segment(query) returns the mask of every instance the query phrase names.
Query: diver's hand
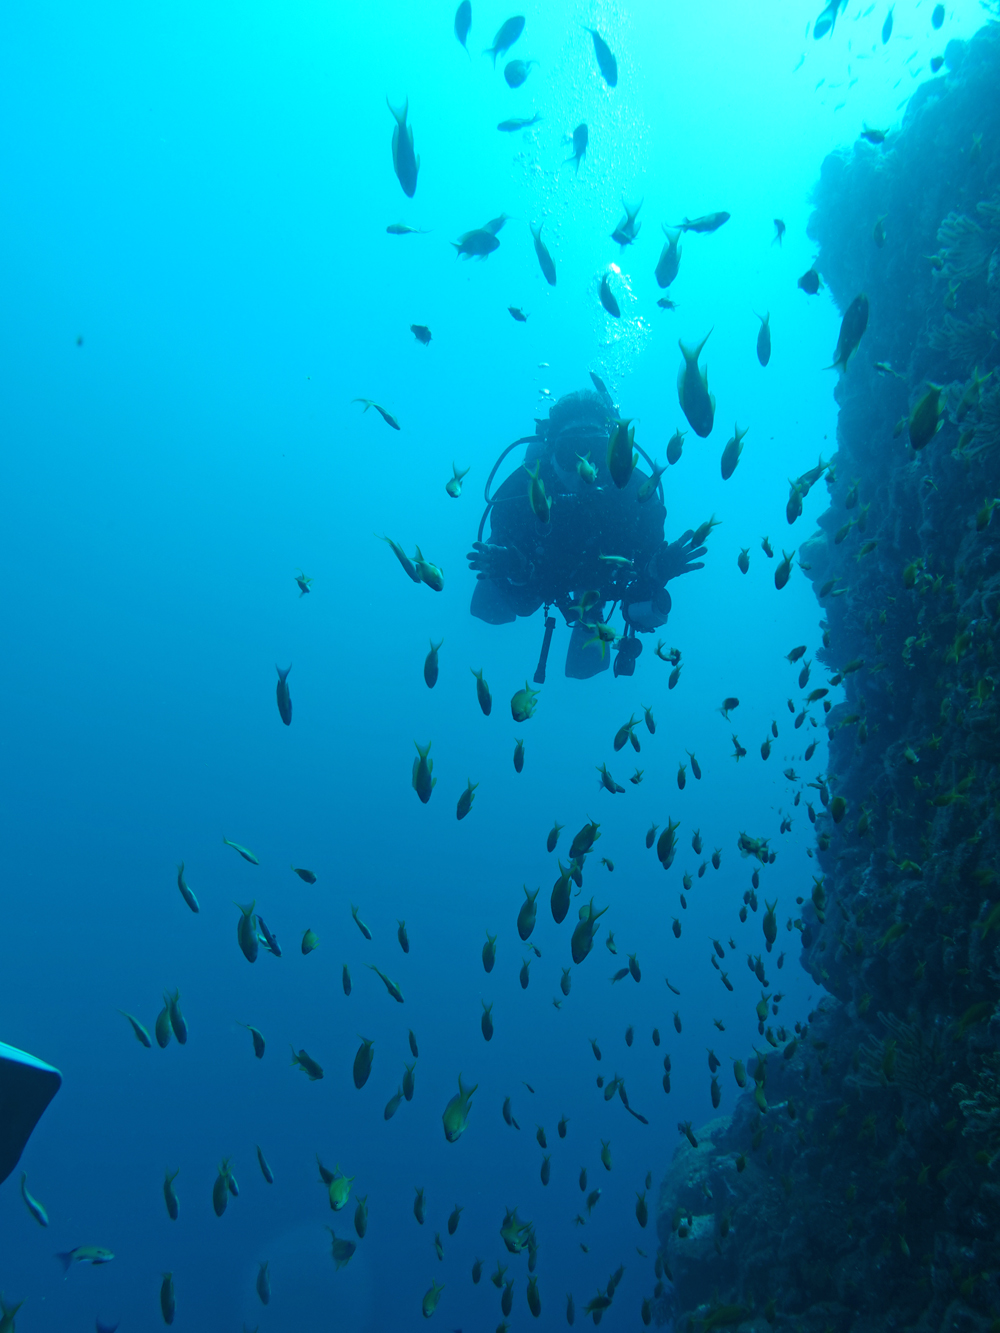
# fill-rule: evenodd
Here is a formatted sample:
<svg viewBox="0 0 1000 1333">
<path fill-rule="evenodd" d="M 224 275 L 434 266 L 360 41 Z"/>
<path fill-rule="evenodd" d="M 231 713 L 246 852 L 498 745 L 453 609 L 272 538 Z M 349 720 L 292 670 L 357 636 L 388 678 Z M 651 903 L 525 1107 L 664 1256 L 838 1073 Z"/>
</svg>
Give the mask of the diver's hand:
<svg viewBox="0 0 1000 1333">
<path fill-rule="evenodd" d="M 706 554 L 707 549 L 704 545 L 697 547 L 692 546 L 693 530 L 687 530 L 679 539 L 671 543 L 664 543 L 655 559 L 657 573 L 664 583 L 683 574 L 703 568 L 705 563 L 699 558 Z"/>
<path fill-rule="evenodd" d="M 509 580 L 516 582 L 523 581 L 527 571 L 526 561 L 516 547 L 506 547 L 478 542 L 473 543 L 473 550 L 466 554 L 470 568 L 476 572 L 477 579 L 498 581 Z"/>
</svg>

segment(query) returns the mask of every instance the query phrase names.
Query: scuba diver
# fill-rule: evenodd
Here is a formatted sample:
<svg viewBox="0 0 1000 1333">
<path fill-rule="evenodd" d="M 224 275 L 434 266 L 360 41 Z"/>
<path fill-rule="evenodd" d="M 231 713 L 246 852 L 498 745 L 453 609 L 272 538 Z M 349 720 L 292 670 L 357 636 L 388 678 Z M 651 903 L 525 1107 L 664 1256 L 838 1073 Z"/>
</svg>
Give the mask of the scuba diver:
<svg viewBox="0 0 1000 1333">
<path fill-rule="evenodd" d="M 665 626 L 672 606 L 666 582 L 703 565 L 704 546 L 694 547 L 692 529 L 671 543 L 664 536 L 665 509 L 659 468 L 640 450 L 652 471 L 652 477 L 634 467 L 633 441 L 602 380 L 591 372 L 597 392 L 586 390 L 566 395 L 551 406 L 547 420 L 536 420 L 536 432 L 515 442 L 502 452 L 486 483 L 486 506 L 468 562 L 478 577 L 470 607 L 472 615 L 491 624 L 503 624 L 545 608 L 545 633 L 535 683 L 542 683 L 555 620 L 548 611 L 556 606 L 571 630 L 564 674 L 581 680 L 595 675 L 609 666 L 608 645 L 617 644 L 613 674 L 632 676 L 642 645 L 636 636 Z M 489 489 L 504 457 L 521 444 L 527 445 L 524 463 L 490 495 Z M 626 627 L 620 636 L 606 624 L 618 604 Z M 489 541 L 482 540 L 487 517 L 490 521 Z"/>
</svg>

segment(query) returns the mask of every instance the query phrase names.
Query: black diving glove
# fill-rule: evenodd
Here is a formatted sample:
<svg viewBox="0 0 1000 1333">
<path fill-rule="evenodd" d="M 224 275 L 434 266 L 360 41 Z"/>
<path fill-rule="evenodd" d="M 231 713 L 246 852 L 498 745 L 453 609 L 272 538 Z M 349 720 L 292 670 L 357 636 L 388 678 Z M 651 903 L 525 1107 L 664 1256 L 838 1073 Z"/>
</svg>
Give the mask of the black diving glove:
<svg viewBox="0 0 1000 1333">
<path fill-rule="evenodd" d="M 707 547 L 703 545 L 696 547 L 692 546 L 693 530 L 687 530 L 680 538 L 673 542 L 663 544 L 650 564 L 658 581 L 664 583 L 686 573 L 703 568 L 705 563 L 699 558 L 706 554 Z"/>
<path fill-rule="evenodd" d="M 524 557 L 516 547 L 506 547 L 478 542 L 473 543 L 473 550 L 467 553 L 468 566 L 476 572 L 477 579 L 497 582 L 510 581 L 514 583 L 524 583 L 528 574 L 528 566 Z"/>
</svg>

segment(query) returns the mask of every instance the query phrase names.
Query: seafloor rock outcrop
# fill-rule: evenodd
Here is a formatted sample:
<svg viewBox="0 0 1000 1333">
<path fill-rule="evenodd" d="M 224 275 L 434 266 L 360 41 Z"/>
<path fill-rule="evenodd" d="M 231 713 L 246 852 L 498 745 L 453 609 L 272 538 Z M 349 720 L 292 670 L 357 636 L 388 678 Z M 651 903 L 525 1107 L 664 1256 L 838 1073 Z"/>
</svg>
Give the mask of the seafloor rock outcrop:
<svg viewBox="0 0 1000 1333">
<path fill-rule="evenodd" d="M 968 44 L 950 43 L 945 71 L 913 95 L 901 130 L 880 147 L 863 142 L 824 161 L 809 231 L 819 246 L 818 268 L 842 310 L 862 292 L 871 304 L 867 331 L 836 391 L 840 412 L 829 508 L 802 554 L 825 616 L 823 660 L 846 697 L 826 713 L 830 761 L 815 802 L 818 877 L 802 889 L 802 963 L 829 995 L 784 1048 L 748 1062 L 745 1094 L 733 1117 L 697 1131 L 698 1149 L 683 1144 L 662 1189 L 658 1222 L 661 1260 L 672 1285 L 657 1315 L 678 1314 L 681 1327 L 804 1330 L 1000 1330 L 1000 514 L 993 516 L 1000 497 L 1000 26 L 991 23 Z"/>
</svg>

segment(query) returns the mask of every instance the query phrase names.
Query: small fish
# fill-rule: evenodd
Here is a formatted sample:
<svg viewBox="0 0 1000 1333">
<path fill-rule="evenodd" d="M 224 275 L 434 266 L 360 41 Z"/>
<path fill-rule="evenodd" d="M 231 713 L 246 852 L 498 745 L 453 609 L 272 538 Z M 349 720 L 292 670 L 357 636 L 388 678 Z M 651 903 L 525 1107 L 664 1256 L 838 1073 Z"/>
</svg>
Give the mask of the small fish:
<svg viewBox="0 0 1000 1333">
<path fill-rule="evenodd" d="M 470 0 L 462 0 L 455 13 L 454 24 L 454 30 L 457 39 L 468 56 L 467 39 L 471 27 L 472 17 L 471 4 Z"/>
<path fill-rule="evenodd" d="M 413 582 L 421 583 L 421 577 L 417 570 L 415 565 L 396 542 L 383 534 L 380 539 L 385 541 L 390 547 L 404 570 Z"/>
<path fill-rule="evenodd" d="M 172 1272 L 165 1272 L 162 1276 L 161 1286 L 159 1295 L 162 1318 L 167 1325 L 172 1325 L 175 1315 L 176 1303 L 174 1283 Z"/>
<path fill-rule="evenodd" d="M 828 33 L 833 31 L 843 0 L 830 0 L 830 2 L 817 18 L 813 26 L 813 34 L 814 40 L 819 40 Z"/>
<path fill-rule="evenodd" d="M 737 423 L 734 427 L 734 436 L 728 442 L 724 450 L 721 461 L 721 472 L 723 480 L 727 480 L 733 475 L 742 453 L 743 447 L 742 441 L 749 428 L 740 433 Z"/>
<path fill-rule="evenodd" d="M 625 246 L 633 244 L 637 236 L 642 224 L 635 221 L 644 201 L 640 200 L 639 204 L 634 209 L 630 209 L 623 196 L 622 203 L 625 213 L 625 217 L 616 227 L 610 237 L 624 249 Z"/>
<path fill-rule="evenodd" d="M 324 1076 L 324 1072 L 322 1068 L 304 1049 L 300 1049 L 297 1053 L 292 1046 L 292 1065 L 302 1070 L 311 1082 L 322 1080 Z"/>
<path fill-rule="evenodd" d="M 617 85 L 618 75 L 617 60 L 604 40 L 596 29 L 581 25 L 591 34 L 593 42 L 595 55 L 601 73 L 607 85 L 612 88 Z"/>
<path fill-rule="evenodd" d="M 666 310 L 677 310 L 677 304 L 670 298 L 665 296 L 658 299 L 656 304 L 660 308 Z"/>
<path fill-rule="evenodd" d="M 373 1063 L 374 1053 L 374 1043 L 366 1038 L 361 1037 L 361 1044 L 355 1056 L 353 1064 L 353 1079 L 355 1087 L 359 1090 L 364 1087 L 370 1075 Z"/>
<path fill-rule="evenodd" d="M 536 255 L 544 277 L 550 286 L 555 286 L 557 281 L 555 265 L 550 253 L 545 244 L 541 239 L 541 232 L 543 223 L 539 223 L 537 227 L 533 224 L 529 224 L 534 244 Z"/>
<path fill-rule="evenodd" d="M 259 951 L 259 940 L 254 912 L 255 902 L 251 902 L 248 906 L 237 904 L 241 914 L 237 927 L 237 936 L 240 949 L 249 963 L 256 962 Z"/>
<path fill-rule="evenodd" d="M 401 112 L 393 107 L 387 100 L 387 105 L 396 121 L 393 131 L 392 142 L 393 167 L 404 193 L 410 198 L 414 197 L 421 158 L 414 153 L 413 128 L 407 125 L 408 97 Z"/>
<path fill-rule="evenodd" d="M 515 322 L 527 323 L 528 315 L 524 312 L 519 307 L 509 306 L 508 311 L 515 321 Z"/>
<path fill-rule="evenodd" d="M 786 225 L 783 220 L 776 218 L 773 221 L 775 231 L 775 235 L 771 244 L 777 243 L 781 247 L 784 235 L 786 231 Z"/>
<path fill-rule="evenodd" d="M 373 964 L 373 962 L 369 962 L 368 966 L 385 987 L 391 995 L 396 1004 L 403 1004 L 403 993 L 393 980 Z"/>
<path fill-rule="evenodd" d="M 291 664 L 284 670 L 276 666 L 276 670 L 278 674 L 278 681 L 276 689 L 277 704 L 281 720 L 286 726 L 290 726 L 292 719 L 292 706 L 289 689 L 287 682 L 287 677 L 291 669 Z"/>
<path fill-rule="evenodd" d="M 884 217 L 878 217 L 873 228 L 873 240 L 877 248 L 881 249 L 885 245 L 886 235 L 885 221 Z"/>
<path fill-rule="evenodd" d="M 232 848 L 238 852 L 243 859 L 254 865 L 259 865 L 259 859 L 253 852 L 242 846 L 223 837 L 224 844 Z"/>
<path fill-rule="evenodd" d="M 397 939 L 404 954 L 408 954 L 410 950 L 410 945 L 406 928 L 405 920 L 397 920 Z"/>
<path fill-rule="evenodd" d="M 730 212 L 719 211 L 693 219 L 684 218 L 677 228 L 684 232 L 692 231 L 696 233 L 710 233 L 716 231 L 729 220 L 731 216 Z"/>
<path fill-rule="evenodd" d="M 281 958 L 281 946 L 277 940 L 276 934 L 272 934 L 263 916 L 257 913 L 257 940 L 271 953 L 277 958 Z"/>
<path fill-rule="evenodd" d="M 265 1053 L 265 1040 L 259 1030 L 251 1025 L 240 1023 L 251 1035 L 255 1058 L 262 1059 Z"/>
<path fill-rule="evenodd" d="M 449 1143 L 454 1143 L 464 1132 L 467 1127 L 471 1106 L 471 1098 L 479 1085 L 474 1085 L 470 1088 L 464 1087 L 460 1073 L 458 1078 L 459 1092 L 450 1099 L 442 1116 L 442 1120 L 446 1139 Z"/>
<path fill-rule="evenodd" d="M 399 431 L 401 428 L 396 418 L 384 408 L 373 400 L 361 397 L 352 400 L 352 402 L 360 402 L 364 404 L 364 412 L 367 412 L 369 408 L 374 407 L 379 414 L 388 425 L 395 430 Z"/>
<path fill-rule="evenodd" d="M 492 55 L 494 70 L 496 66 L 497 55 L 503 56 L 519 38 L 525 26 L 525 18 L 521 16 L 515 16 L 505 21 L 496 33 L 493 45 L 485 49 L 483 53 Z"/>
<path fill-rule="evenodd" d="M 928 390 L 915 405 L 907 421 L 908 438 L 915 451 L 920 451 L 930 443 L 942 425 L 944 418 L 940 408 L 941 387 L 928 382 Z"/>
<path fill-rule="evenodd" d="M 432 339 L 432 335 L 430 330 L 427 326 L 418 324 L 410 324 L 410 330 L 414 335 L 416 340 L 424 346 L 428 346 Z"/>
<path fill-rule="evenodd" d="M 850 357 L 856 350 L 867 327 L 869 312 L 869 302 L 866 294 L 861 294 L 852 301 L 844 315 L 834 355 L 834 361 L 829 368 L 838 368 L 842 373 L 846 372 Z"/>
<path fill-rule="evenodd" d="M 22 1172 L 20 1184 L 21 1195 L 24 1203 L 34 1220 L 42 1227 L 48 1227 L 49 1219 L 45 1209 L 29 1192 L 26 1185 L 26 1173 Z"/>
<path fill-rule="evenodd" d="M 606 272 L 602 277 L 599 296 L 601 304 L 608 314 L 616 319 L 620 318 L 621 312 L 617 301 L 610 288 L 609 281 L 609 273 Z"/>
<path fill-rule="evenodd" d="M 812 295 L 817 294 L 821 283 L 820 275 L 815 268 L 810 268 L 798 279 L 797 286 L 807 294 Z"/>
<path fill-rule="evenodd" d="M 667 449 L 667 463 L 672 466 L 679 462 L 682 455 L 683 442 L 687 432 L 683 432 L 678 429 L 674 433 L 668 442 Z"/>
<path fill-rule="evenodd" d="M 476 678 L 477 684 L 477 697 L 482 711 L 485 716 L 489 716 L 492 709 L 492 697 L 488 685 L 483 678 L 483 670 L 470 669 Z"/>
<path fill-rule="evenodd" d="M 538 691 L 532 690 L 526 682 L 523 690 L 516 691 L 511 699 L 511 712 L 514 722 L 522 722 L 531 718 L 536 708 Z"/>
<path fill-rule="evenodd" d="M 290 867 L 306 884 L 314 884 L 318 881 L 315 873 L 308 869 L 304 868 L 297 868 L 292 865 Z"/>
<path fill-rule="evenodd" d="M 787 583 L 790 575 L 792 559 L 795 553 L 794 548 L 792 554 L 782 551 L 783 559 L 776 568 L 774 578 L 775 585 L 776 589 L 781 590 Z"/>
<path fill-rule="evenodd" d="M 894 4 L 889 9 L 881 31 L 881 40 L 883 45 L 887 44 L 891 35 L 893 27 L 893 16 Z"/>
<path fill-rule="evenodd" d="M 873 145 L 880 145 L 885 142 L 887 131 L 876 130 L 864 125 L 860 137 Z"/>
<path fill-rule="evenodd" d="M 258 1161 L 263 1177 L 268 1184 L 274 1184 L 274 1176 L 259 1145 L 257 1145 L 256 1150 Z"/>
<path fill-rule="evenodd" d="M 166 1003 L 158 1015 L 155 1024 L 155 1033 L 157 1044 L 161 1049 L 165 1049 L 171 1040 L 172 1034 L 168 1008 Z"/>
<path fill-rule="evenodd" d="M 715 398 L 708 390 L 707 370 L 698 366 L 699 357 L 710 335 L 711 330 L 694 350 L 688 349 L 682 341 L 678 343 L 684 360 L 679 370 L 677 382 L 679 403 L 692 428 L 699 437 L 706 438 L 711 432 L 714 424 Z"/>
<path fill-rule="evenodd" d="M 55 1257 L 59 1260 L 66 1274 L 74 1264 L 88 1264 L 92 1266 L 98 1266 L 111 1262 L 115 1256 L 110 1250 L 97 1246 L 79 1246 L 67 1252 L 57 1253 Z"/>
<path fill-rule="evenodd" d="M 188 1036 L 188 1028 L 179 1006 L 179 990 L 175 989 L 172 994 L 165 994 L 164 999 L 169 1020 L 170 1028 L 179 1045 L 186 1044 Z"/>
<path fill-rule="evenodd" d="M 678 243 L 681 235 L 681 231 L 669 229 L 661 224 L 663 231 L 667 238 L 654 271 L 658 286 L 662 288 L 668 288 L 677 275 L 681 256 L 681 250 Z M 674 308 L 673 303 L 663 308 Z"/>
<path fill-rule="evenodd" d="M 358 914 L 359 908 L 351 903 L 351 912 L 352 918 L 356 923 L 364 938 L 368 941 L 372 941 L 372 935 L 370 930 L 365 923 L 361 919 Z"/>
<path fill-rule="evenodd" d="M 318 937 L 310 927 L 304 931 L 301 943 L 301 952 L 305 956 L 315 950 L 318 945 Z"/>
<path fill-rule="evenodd" d="M 131 1015 L 125 1011 L 119 1010 L 118 1012 L 128 1020 L 133 1030 L 136 1039 L 145 1047 L 151 1049 L 151 1042 L 148 1030 Z"/>
<path fill-rule="evenodd" d="M 424 805 L 430 800 L 433 789 L 438 779 L 432 777 L 433 765 L 433 760 L 429 758 L 430 742 L 423 748 L 415 742 L 419 757 L 413 761 L 411 785 Z"/>
<path fill-rule="evenodd" d="M 579 169 L 580 162 L 586 153 L 589 140 L 589 131 L 586 123 L 580 123 L 571 134 L 573 151 L 570 157 L 565 160 L 567 162 L 575 160 L 577 174 Z"/>
<path fill-rule="evenodd" d="M 489 974 L 493 969 L 496 957 L 496 946 L 497 936 L 491 935 L 487 932 L 487 939 L 482 950 L 482 958 L 484 969 Z"/>
<path fill-rule="evenodd" d="M 293 580 L 300 589 L 300 598 L 311 591 L 310 586 L 313 580 L 312 578 L 307 576 L 300 570 Z"/>
<path fill-rule="evenodd" d="M 519 117 L 510 118 L 500 122 L 497 126 L 498 131 L 506 133 L 516 132 L 532 126 L 541 120 L 540 114 L 537 111 L 531 118 Z"/>
<path fill-rule="evenodd" d="M 534 471 L 529 470 L 526 463 L 522 465 L 527 473 L 530 480 L 528 492 L 529 503 L 533 513 L 540 523 L 549 524 L 552 501 L 546 494 L 544 482 L 540 475 L 541 459 L 536 462 Z"/>
<path fill-rule="evenodd" d="M 269 1304 L 271 1292 L 268 1271 L 269 1261 L 258 1261 L 258 1274 L 256 1280 L 255 1287 L 259 1298 L 264 1305 Z"/>
<path fill-rule="evenodd" d="M 514 59 L 507 63 L 504 69 L 504 77 L 510 89 L 517 89 L 524 84 L 530 72 L 531 67 L 540 63 L 535 60 L 526 60 Z"/>
<path fill-rule="evenodd" d="M 438 653 L 443 644 L 443 639 L 437 644 L 430 640 L 430 649 L 425 659 L 423 670 L 424 681 L 428 688 L 433 688 L 437 682 L 439 671 Z"/>
<path fill-rule="evenodd" d="M 338 1239 L 333 1229 L 328 1226 L 326 1228 L 331 1234 L 331 1255 L 337 1271 L 346 1266 L 356 1251 L 356 1243 L 350 1240 Z"/>
<path fill-rule="evenodd" d="M 756 348 L 758 360 L 762 367 L 767 367 L 771 354 L 771 337 L 768 312 L 764 317 L 760 317 L 762 326 L 758 332 Z"/>
<path fill-rule="evenodd" d="M 403 223 L 389 224 L 386 228 L 386 232 L 391 235 L 428 234 L 424 229 L 411 227 Z"/>
<path fill-rule="evenodd" d="M 456 250 L 457 257 L 485 259 L 490 254 L 499 248 L 500 243 L 495 233 L 486 228 L 478 228 L 464 233 L 460 238 L 459 242 L 451 242 Z"/>
</svg>

